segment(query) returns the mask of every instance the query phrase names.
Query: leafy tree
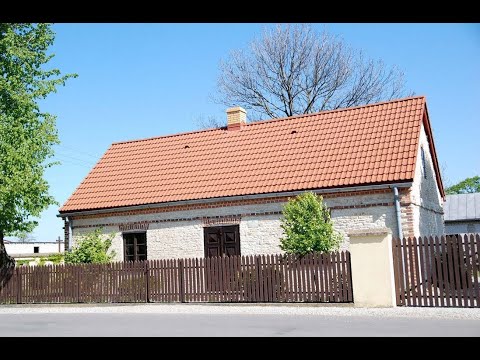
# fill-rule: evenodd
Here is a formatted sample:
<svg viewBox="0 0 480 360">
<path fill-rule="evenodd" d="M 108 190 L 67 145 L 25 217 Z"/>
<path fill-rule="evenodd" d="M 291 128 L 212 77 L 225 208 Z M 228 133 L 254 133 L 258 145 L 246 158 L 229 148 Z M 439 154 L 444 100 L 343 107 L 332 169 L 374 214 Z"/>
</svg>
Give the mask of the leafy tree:
<svg viewBox="0 0 480 360">
<path fill-rule="evenodd" d="M 111 234 L 106 236 L 102 235 L 102 229 L 97 229 L 86 234 L 83 239 L 78 242 L 71 251 L 65 253 L 65 263 L 69 264 L 92 263 L 98 264 L 111 262 L 115 255 L 115 251 L 109 251 L 115 234 Z"/>
<path fill-rule="evenodd" d="M 287 253 L 296 254 L 302 256 L 314 252 L 329 252 L 338 249 L 343 237 L 333 229 L 333 225 L 328 207 L 324 204 L 322 196 L 317 195 L 312 192 L 307 192 L 292 199 L 284 206 L 282 222 L 281 226 L 285 234 L 281 241 L 280 248 Z"/>
<path fill-rule="evenodd" d="M 255 116 L 275 118 L 354 106 L 401 97 L 405 95 L 403 73 L 394 67 L 386 67 L 382 61 L 365 58 L 361 52 L 354 51 L 341 39 L 326 32 L 318 33 L 308 25 L 287 24 L 265 29 L 261 38 L 253 40 L 248 48 L 232 52 L 229 58 L 220 65 L 216 101 L 226 106 L 241 106 L 254 111 Z"/>
<path fill-rule="evenodd" d="M 480 192 L 480 176 L 472 176 L 474 177 L 467 178 L 464 180 L 456 184 L 445 189 L 446 194 L 462 194 Z"/>
<path fill-rule="evenodd" d="M 54 55 L 46 52 L 54 41 L 54 34 L 50 24 L 20 24 L 0 23 L 0 191 L 0 269 L 14 267 L 14 261 L 6 252 L 4 244 L 4 236 L 18 232 L 30 232 L 38 224 L 31 217 L 37 217 L 50 205 L 56 203 L 53 197 L 48 194 L 49 186 L 43 177 L 45 169 L 55 164 L 47 161 L 53 154 L 52 145 L 59 143 L 54 116 L 40 110 L 39 100 L 44 99 L 60 85 L 64 85 L 67 79 L 77 75 L 71 74 L 62 76 L 59 69 L 44 69 Z"/>
</svg>

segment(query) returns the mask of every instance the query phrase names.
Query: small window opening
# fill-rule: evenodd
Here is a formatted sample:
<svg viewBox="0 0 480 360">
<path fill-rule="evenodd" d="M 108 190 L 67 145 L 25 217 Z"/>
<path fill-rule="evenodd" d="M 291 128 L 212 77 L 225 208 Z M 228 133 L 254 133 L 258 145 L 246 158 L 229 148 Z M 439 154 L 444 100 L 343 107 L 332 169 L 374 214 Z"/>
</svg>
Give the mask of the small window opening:
<svg viewBox="0 0 480 360">
<path fill-rule="evenodd" d="M 427 176 L 426 171 L 426 159 L 425 152 L 422 146 L 421 151 L 422 168 L 422 173 L 424 178 L 428 177 Z"/>
<path fill-rule="evenodd" d="M 39 253 L 39 246 L 35 246 L 34 249 L 34 253 Z"/>
</svg>

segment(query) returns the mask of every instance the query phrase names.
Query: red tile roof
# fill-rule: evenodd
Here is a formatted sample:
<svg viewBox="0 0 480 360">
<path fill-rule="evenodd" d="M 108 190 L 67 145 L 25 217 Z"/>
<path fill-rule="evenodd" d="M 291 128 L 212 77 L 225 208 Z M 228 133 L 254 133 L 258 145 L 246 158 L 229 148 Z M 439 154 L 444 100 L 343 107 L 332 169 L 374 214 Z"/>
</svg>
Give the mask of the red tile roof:
<svg viewBox="0 0 480 360">
<path fill-rule="evenodd" d="M 229 131 L 225 128 L 221 128 L 112 144 L 103 156 L 59 211 L 64 212 L 208 198 L 335 187 L 407 181 L 413 180 L 420 128 L 426 107 L 424 96 L 404 99 L 358 107 L 259 122 L 250 123 L 238 131 Z"/>
</svg>

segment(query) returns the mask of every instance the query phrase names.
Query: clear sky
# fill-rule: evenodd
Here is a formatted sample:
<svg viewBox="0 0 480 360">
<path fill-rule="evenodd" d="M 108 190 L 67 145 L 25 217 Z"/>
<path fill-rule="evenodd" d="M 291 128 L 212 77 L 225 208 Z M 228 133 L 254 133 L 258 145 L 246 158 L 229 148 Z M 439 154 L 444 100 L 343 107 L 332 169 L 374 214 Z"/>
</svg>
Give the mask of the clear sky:
<svg viewBox="0 0 480 360">
<path fill-rule="evenodd" d="M 213 103 L 209 97 L 215 89 L 219 61 L 232 50 L 243 47 L 255 36 L 259 35 L 264 24 L 55 24 L 56 40 L 52 50 L 56 55 L 51 64 L 66 73 L 75 71 L 79 76 L 43 102 L 44 109 L 58 116 L 57 123 L 61 144 L 56 147 L 56 158 L 63 164 L 47 170 L 46 177 L 51 187 L 51 193 L 60 204 L 64 203 L 112 142 L 184 132 L 196 129 L 195 118 L 212 115 L 221 119 L 226 117 L 224 107 Z M 419 95 L 426 95 L 439 161 L 444 171 L 442 175 L 449 185 L 468 177 L 480 174 L 480 114 L 480 24 L 329 24 L 313 25 L 339 35 L 353 47 L 363 50 L 367 56 L 382 59 L 388 65 L 397 65 L 406 73 L 407 87 Z M 52 206 L 43 213 L 33 234 L 37 241 L 52 241 L 63 236 L 62 221 L 56 217 L 59 206 Z"/>
</svg>

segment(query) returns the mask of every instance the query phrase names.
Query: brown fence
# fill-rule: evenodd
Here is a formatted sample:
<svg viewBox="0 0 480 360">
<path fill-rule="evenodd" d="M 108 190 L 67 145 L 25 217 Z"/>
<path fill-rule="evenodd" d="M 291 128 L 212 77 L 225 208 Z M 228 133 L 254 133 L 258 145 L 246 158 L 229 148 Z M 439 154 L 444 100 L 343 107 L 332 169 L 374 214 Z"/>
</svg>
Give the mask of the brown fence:
<svg viewBox="0 0 480 360">
<path fill-rule="evenodd" d="M 397 305 L 404 306 L 430 306 L 453 307 L 480 307 L 480 266 L 479 262 L 480 234 L 433 237 L 425 237 L 402 239 L 394 239 L 392 246 L 393 254 Z"/>
<path fill-rule="evenodd" d="M 128 262 L 99 265 L 65 265 L 26 267 L 15 268 L 0 291 L 0 303 L 107 303 L 130 302 L 353 302 L 350 266 L 350 253 L 346 251 L 327 254 L 314 254 L 299 258 L 293 256 L 273 255 L 240 256 L 187 259 L 153 260 L 138 262 Z"/>
</svg>

